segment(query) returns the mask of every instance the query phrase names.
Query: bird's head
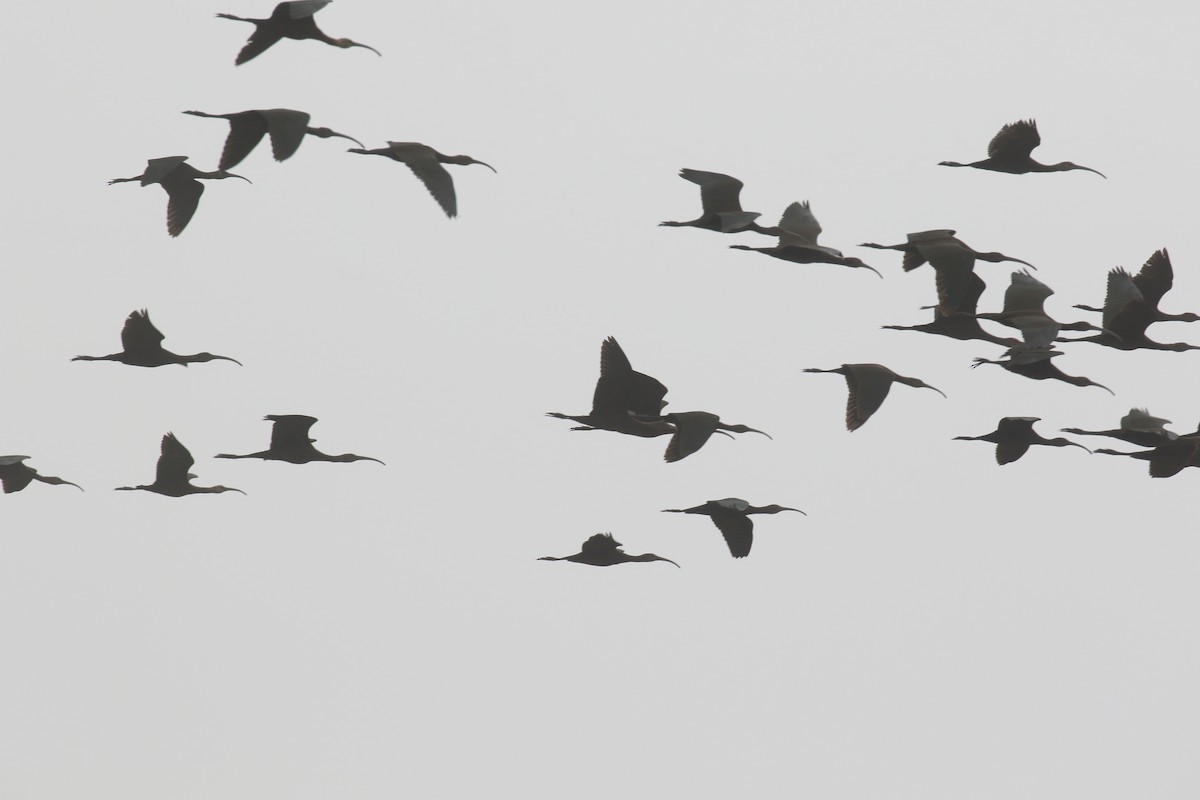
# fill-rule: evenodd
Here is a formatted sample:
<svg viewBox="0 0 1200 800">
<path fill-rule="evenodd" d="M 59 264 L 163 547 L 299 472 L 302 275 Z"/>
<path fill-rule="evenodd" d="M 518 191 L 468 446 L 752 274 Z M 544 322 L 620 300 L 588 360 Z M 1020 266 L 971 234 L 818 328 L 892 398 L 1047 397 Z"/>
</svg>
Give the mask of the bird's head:
<svg viewBox="0 0 1200 800">
<path fill-rule="evenodd" d="M 878 270 L 855 257 L 845 257 L 843 263 L 845 266 L 857 268 L 865 268 L 875 273 L 878 277 L 883 278 L 882 274 Z"/>
<path fill-rule="evenodd" d="M 217 485 L 209 488 L 212 493 L 222 493 L 231 491 L 241 493 L 244 495 L 247 494 L 242 490 L 232 487 L 228 487 L 221 485 Z"/>
<path fill-rule="evenodd" d="M 334 137 L 343 138 L 358 144 L 360 148 L 366 147 L 355 138 L 336 132 L 326 127 L 309 127 L 306 132 L 311 135 L 321 138 L 327 138 Z"/>
<path fill-rule="evenodd" d="M 466 155 L 458 155 L 444 158 L 446 162 L 461 165 L 469 165 L 476 164 L 485 166 L 495 173 L 498 172 L 491 165 Z"/>
<path fill-rule="evenodd" d="M 239 178 L 249 183 L 253 182 L 243 176 L 229 172 L 226 170 L 219 170 L 212 176 L 218 179 L 233 178 Z"/>
<path fill-rule="evenodd" d="M 192 357 L 192 360 L 196 362 L 208 362 L 212 360 L 227 360 L 239 365 L 242 366 L 241 362 L 233 358 L 213 354 L 206 352 L 201 352 Z"/>
<path fill-rule="evenodd" d="M 365 460 L 373 461 L 384 465 L 385 462 L 375 458 L 348 453 L 331 458 L 330 461 L 343 462 L 351 462 Z M 311 439 L 310 438 L 310 442 L 316 441 Z"/>
<path fill-rule="evenodd" d="M 348 38 L 342 38 L 336 39 L 331 42 L 338 47 L 343 48 L 360 47 L 370 50 L 380 56 L 382 56 L 380 52 L 374 48 L 364 44 L 355 42 Z"/>
</svg>

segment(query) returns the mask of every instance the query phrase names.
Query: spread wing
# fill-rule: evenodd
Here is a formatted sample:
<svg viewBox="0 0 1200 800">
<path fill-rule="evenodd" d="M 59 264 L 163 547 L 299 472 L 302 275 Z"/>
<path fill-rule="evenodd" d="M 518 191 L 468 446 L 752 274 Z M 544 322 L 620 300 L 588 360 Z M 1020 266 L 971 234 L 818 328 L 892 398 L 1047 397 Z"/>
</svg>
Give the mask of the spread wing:
<svg viewBox="0 0 1200 800">
<path fill-rule="evenodd" d="M 1032 150 L 1040 144 L 1040 136 L 1037 130 L 1035 119 L 1018 121 L 1004 126 L 993 138 L 988 145 L 988 157 L 1029 157 Z"/>
<path fill-rule="evenodd" d="M 702 206 L 705 213 L 741 212 L 740 195 L 743 185 L 741 181 L 728 175 L 684 168 L 679 173 L 680 177 L 700 186 Z"/>
<path fill-rule="evenodd" d="M 742 558 L 747 556 L 751 549 L 753 538 L 753 522 L 747 515 L 730 511 L 718 511 L 710 514 L 710 518 L 723 535 L 731 554 L 735 558 Z"/>
<path fill-rule="evenodd" d="M 194 463 L 194 459 L 186 447 L 181 444 L 173 433 L 169 433 L 162 438 L 160 457 L 157 462 L 156 477 L 156 483 L 163 484 L 168 484 L 180 482 L 187 482 L 189 472 Z"/>
<path fill-rule="evenodd" d="M 143 352 L 153 352 L 161 349 L 160 344 L 163 340 L 164 336 L 149 319 L 147 310 L 134 310 L 126 319 L 121 334 L 121 339 L 124 352 L 128 354 Z"/>
<path fill-rule="evenodd" d="M 309 435 L 310 428 L 318 419 L 305 415 L 267 415 L 265 419 L 273 422 L 270 444 L 270 450 L 284 452 L 298 447 L 307 449 L 313 442 Z"/>
</svg>

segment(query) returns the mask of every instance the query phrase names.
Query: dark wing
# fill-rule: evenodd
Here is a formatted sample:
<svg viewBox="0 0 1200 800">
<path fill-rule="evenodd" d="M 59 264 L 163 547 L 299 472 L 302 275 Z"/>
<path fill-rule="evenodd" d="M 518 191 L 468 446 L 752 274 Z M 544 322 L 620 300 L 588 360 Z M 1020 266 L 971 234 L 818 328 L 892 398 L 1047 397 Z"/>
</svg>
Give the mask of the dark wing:
<svg viewBox="0 0 1200 800">
<path fill-rule="evenodd" d="M 448 216 L 452 218 L 457 216 L 457 208 L 456 195 L 451 175 L 438 161 L 432 153 L 413 154 L 406 158 L 405 162 L 416 176 L 423 182 L 427 189 Z"/>
<path fill-rule="evenodd" d="M 160 457 L 157 462 L 156 483 L 161 484 L 169 484 L 188 481 L 188 474 L 195 461 L 187 448 L 180 443 L 173 433 L 169 433 L 162 438 Z"/>
<path fill-rule="evenodd" d="M 592 414 L 623 413 L 629 410 L 627 401 L 633 381 L 632 377 L 634 373 L 628 359 L 614 337 L 609 336 L 601 345 L 600 375 L 594 391 L 592 409 Z M 653 413 L 657 415 L 657 408 Z"/>
<path fill-rule="evenodd" d="M 740 203 L 740 192 L 744 185 L 741 181 L 728 175 L 684 168 L 679 172 L 681 177 L 700 186 L 702 206 L 705 213 L 738 212 L 742 211 Z"/>
<path fill-rule="evenodd" d="M 33 470 L 22 463 L 26 457 L 18 456 L 0 459 L 0 485 L 5 493 L 11 493 L 19 491 L 28 486 L 33 480 Z"/>
<path fill-rule="evenodd" d="M 701 449 L 715 431 L 720 420 L 718 415 L 700 411 L 682 412 L 669 415 L 665 419 L 674 423 L 676 430 L 665 451 L 664 460 L 669 463 L 676 462 Z"/>
<path fill-rule="evenodd" d="M 1184 469 L 1194 461 L 1197 451 L 1198 443 L 1195 439 L 1181 437 L 1169 443 L 1160 445 L 1153 449 L 1150 459 L 1149 474 L 1153 477 L 1171 477 Z"/>
<path fill-rule="evenodd" d="M 292 156 L 299 148 L 307 131 L 307 127 L 311 118 L 308 113 L 289 109 L 272 109 L 259 112 L 265 121 L 265 126 L 269 129 L 273 155 L 276 161 L 282 161 Z"/>
<path fill-rule="evenodd" d="M 1141 292 L 1145 300 L 1156 309 L 1162 297 L 1173 287 L 1173 270 L 1166 248 L 1157 251 L 1147 260 L 1137 275 L 1133 276 L 1132 281 Z"/>
<path fill-rule="evenodd" d="M 585 555 L 599 555 L 616 553 L 621 544 L 612 537 L 611 533 L 598 533 L 587 539 L 581 546 L 581 553 Z"/>
<path fill-rule="evenodd" d="M 1018 121 L 1004 126 L 993 138 L 988 145 L 988 157 L 1015 157 L 1026 158 L 1030 156 L 1031 151 L 1040 144 L 1040 140 L 1035 121 L 1031 119 Z"/>
<path fill-rule="evenodd" d="M 986 287 L 985 283 L 973 269 L 956 265 L 936 268 L 935 273 L 935 281 L 938 297 L 938 311 L 944 315 L 960 312 L 972 314 L 976 313 L 978 301 Z"/>
<path fill-rule="evenodd" d="M 282 39 L 282 35 L 275 30 L 269 30 L 265 25 L 257 25 L 255 31 L 249 38 L 247 43 L 238 54 L 235 60 L 235 65 L 243 64 L 263 53 Z"/>
<path fill-rule="evenodd" d="M 742 558 L 747 556 L 751 550 L 753 525 L 752 520 L 745 514 L 722 509 L 711 513 L 710 518 L 723 535 L 729 548 L 731 555 L 735 558 Z"/>
<path fill-rule="evenodd" d="M 126 354 L 153 352 L 160 350 L 164 336 L 153 324 L 149 319 L 147 310 L 133 311 L 126 319 L 121 334 L 121 338 L 123 349 Z"/>
<path fill-rule="evenodd" d="M 249 111 L 230 115 L 230 132 L 226 140 L 219 163 L 219 169 L 226 170 L 235 166 L 247 157 L 268 131 L 268 122 L 263 113 L 258 111 Z"/>
<path fill-rule="evenodd" d="M 285 13 L 292 19 L 296 20 L 310 17 L 333 0 L 290 0 L 278 4 L 273 12 L 272 17 Z"/>
<path fill-rule="evenodd" d="M 313 441 L 309 435 L 310 428 L 318 419 L 305 415 L 269 415 L 264 418 L 273 422 L 270 445 L 270 450 L 285 452 L 290 449 L 299 448 L 308 449 Z"/>
<path fill-rule="evenodd" d="M 876 365 L 848 365 L 845 375 L 849 391 L 846 413 L 846 426 L 849 431 L 857 430 L 876 412 L 888 395 L 892 382 L 891 375 L 879 371 Z"/>
<path fill-rule="evenodd" d="M 204 191 L 204 185 L 193 177 L 182 180 L 173 180 L 162 183 L 169 196 L 167 215 L 167 224 L 168 232 L 171 237 L 176 237 L 184 230 L 197 210 L 200 199 Z"/>
<path fill-rule="evenodd" d="M 1030 448 L 1030 443 L 1027 441 L 1014 441 L 1004 441 L 998 444 L 996 448 L 996 460 L 999 465 L 1004 465 L 1017 460 L 1023 456 Z"/>
</svg>

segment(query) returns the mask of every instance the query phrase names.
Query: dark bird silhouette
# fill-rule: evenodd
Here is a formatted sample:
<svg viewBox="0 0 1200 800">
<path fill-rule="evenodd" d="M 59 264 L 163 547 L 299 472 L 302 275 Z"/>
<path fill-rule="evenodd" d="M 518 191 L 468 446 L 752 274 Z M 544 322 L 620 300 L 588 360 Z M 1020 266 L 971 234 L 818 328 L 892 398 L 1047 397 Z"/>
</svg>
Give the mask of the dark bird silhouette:
<svg viewBox="0 0 1200 800">
<path fill-rule="evenodd" d="M 1057 447 L 1076 446 L 1091 452 L 1088 448 L 1063 438 L 1046 439 L 1033 431 L 1033 423 L 1041 419 L 1034 417 L 1005 417 L 1000 420 L 996 431 L 980 436 L 955 436 L 955 440 L 983 441 L 997 444 L 995 453 L 997 464 L 1004 465 L 1020 459 L 1029 449 L 1031 445 L 1040 445 Z"/>
<path fill-rule="evenodd" d="M 424 184 L 429 192 L 442 208 L 449 218 L 457 217 L 457 201 L 452 176 L 441 164 L 471 165 L 476 164 L 486 166 L 495 173 L 495 169 L 490 165 L 466 155 L 447 156 L 424 144 L 409 142 L 388 142 L 388 147 L 375 149 L 350 148 L 348 152 L 384 156 L 407 165 Z"/>
<path fill-rule="evenodd" d="M 774 514 L 783 511 L 793 511 L 804 514 L 801 510 L 772 504 L 762 507 L 750 506 L 748 502 L 739 498 L 724 498 L 726 499 L 708 501 L 702 505 L 686 509 L 666 509 L 663 513 L 678 513 L 707 515 L 723 535 L 733 558 L 743 558 L 749 554 L 753 540 L 753 522 L 748 516 L 754 514 Z"/>
<path fill-rule="evenodd" d="M 1144 447 L 1153 447 L 1170 442 L 1179 437 L 1176 433 L 1166 430 L 1164 426 L 1172 421 L 1151 416 L 1146 409 L 1131 408 L 1128 414 L 1121 418 L 1119 428 L 1101 431 L 1092 431 L 1075 428 L 1063 428 L 1062 431 L 1078 435 L 1103 436 L 1114 438 Z"/>
<path fill-rule="evenodd" d="M 570 415 L 550 411 L 547 416 L 574 421 L 581 424 L 571 430 L 606 430 L 638 436 L 651 437 L 675 433 L 675 426 L 659 417 L 666 402 L 664 398 L 668 388 L 653 377 L 633 370 L 629 360 L 614 337 L 609 336 L 601 345 L 600 376 L 594 390 L 591 413 L 584 415 Z"/>
<path fill-rule="evenodd" d="M 1141 294 L 1143 300 L 1154 309 L 1153 321 L 1170 321 L 1193 322 L 1200 320 L 1200 315 L 1190 312 L 1175 314 L 1163 312 L 1158 308 L 1161 299 L 1173 286 L 1173 270 L 1167 250 L 1164 248 L 1157 251 L 1147 260 L 1138 273 L 1130 278 Z M 1073 307 L 1084 310 L 1103 313 L 1106 309 L 1077 304 Z"/>
<path fill-rule="evenodd" d="M 204 188 L 198 179 L 214 179 L 237 178 L 251 182 L 246 178 L 221 169 L 211 172 L 203 172 L 186 163 L 187 155 L 150 159 L 143 174 L 127 178 L 111 179 L 108 184 L 138 181 L 142 187 L 155 183 L 160 184 L 169 196 L 167 211 L 167 227 L 170 237 L 176 237 L 184 230 L 197 210 Z"/>
<path fill-rule="evenodd" d="M 204 352 L 191 355 L 179 355 L 166 350 L 160 345 L 165 336 L 151 323 L 147 310 L 133 311 L 126 319 L 121 334 L 123 351 L 103 356 L 92 356 L 82 355 L 74 357 L 72 361 L 116 361 L 128 365 L 144 367 L 156 367 L 171 364 L 180 364 L 186 367 L 189 363 L 199 363 L 214 360 L 228 360 L 241 366 L 241 362 L 229 357 Z"/>
<path fill-rule="evenodd" d="M 1067 375 L 1051 362 L 1052 358 L 1062 355 L 1062 351 L 1046 347 L 1030 347 L 1025 344 L 1011 348 L 1003 354 L 1007 361 L 991 360 L 978 357 L 973 359 L 972 368 L 976 368 L 982 364 L 993 364 L 1001 366 L 1008 371 L 1035 380 L 1053 379 L 1079 386 L 1096 386 L 1114 394 L 1108 387 L 1084 377 Z"/>
<path fill-rule="evenodd" d="M 244 18 L 225 13 L 217 13 L 219 18 L 248 22 L 255 25 L 255 30 L 236 58 L 235 65 L 240 65 L 256 57 L 284 38 L 299 40 L 312 39 L 341 48 L 361 47 L 381 55 L 378 50 L 347 38 L 332 38 L 318 28 L 312 16 L 332 0 L 293 0 L 276 5 L 271 16 L 266 19 Z"/>
<path fill-rule="evenodd" d="M 621 550 L 622 544 L 614 540 L 611 533 L 599 533 L 590 537 L 582 544 L 580 552 L 566 557 L 545 556 L 537 560 L 558 561 L 566 561 L 604 567 L 622 563 L 664 561 L 679 567 L 677 563 L 669 559 L 650 553 L 635 555 L 628 554 Z"/>
<path fill-rule="evenodd" d="M 993 137 L 988 146 L 988 159 L 969 163 L 942 161 L 940 165 L 955 167 L 970 167 L 1013 174 L 1023 174 L 1033 172 L 1053 172 L 1075 170 L 1084 170 L 1106 177 L 1096 170 L 1069 162 L 1062 162 L 1055 164 L 1042 164 L 1032 159 L 1030 154 L 1041 142 L 1035 120 L 1029 119 L 1007 124 Z"/>
<path fill-rule="evenodd" d="M 994 263 L 1009 261 L 1022 264 L 1033 269 L 1037 268 L 1023 260 L 1007 256 L 998 252 L 978 252 L 955 237 L 956 231 L 951 229 L 936 229 L 906 234 L 906 242 L 895 245 L 883 245 L 875 243 L 861 243 L 861 247 L 895 250 L 903 253 L 902 269 L 907 273 L 928 262 L 935 267 L 961 267 L 969 270 L 973 268 L 974 260 L 981 260 Z"/>
<path fill-rule="evenodd" d="M 900 375 L 888 368 L 878 364 L 844 364 L 840 367 L 832 369 L 804 368 L 804 372 L 817 373 L 835 373 L 844 375 L 849 391 L 846 413 L 846 425 L 848 431 L 858 430 L 879 409 L 889 392 L 893 382 L 899 382 L 912 387 L 931 389 L 946 397 L 942 391 L 918 379 Z"/>
<path fill-rule="evenodd" d="M 82 491 L 82 487 L 58 477 L 41 475 L 34 469 L 23 463 L 31 456 L 19 455 L 0 456 L 0 485 L 5 493 L 12 493 L 21 491 L 35 480 L 52 485 L 71 485 Z"/>
<path fill-rule="evenodd" d="M 1124 456 L 1149 462 L 1149 473 L 1151 477 L 1160 478 L 1172 477 L 1188 467 L 1200 467 L 1200 438 L 1193 434 L 1180 437 L 1149 450 L 1128 453 L 1101 448 L 1094 451 L 1095 453 L 1118 456 Z"/>
<path fill-rule="evenodd" d="M 209 493 L 222 493 L 228 491 L 234 491 L 245 494 L 242 490 L 220 485 L 208 487 L 195 486 L 190 481 L 197 476 L 189 472 L 195 461 L 187 448 L 180 443 L 173 433 L 168 433 L 163 438 L 161 444 L 161 453 L 157 463 L 156 478 L 152 484 L 116 488 L 123 491 L 143 490 L 172 497 L 179 497 L 192 494 Z"/>
<path fill-rule="evenodd" d="M 323 138 L 338 137 L 352 141 L 362 147 L 362 143 L 352 137 L 333 131 L 326 127 L 309 127 L 310 115 L 304 112 L 288 109 L 264 109 L 222 114 L 214 114 L 198 111 L 185 111 L 181 113 L 207 118 L 219 118 L 227 120 L 230 125 L 230 132 L 225 142 L 219 165 L 220 169 L 225 170 L 236 166 L 254 149 L 265 135 L 269 134 L 273 155 L 276 161 L 283 161 L 291 157 L 298 149 L 306 134 Z"/>
<path fill-rule="evenodd" d="M 855 268 L 866 268 L 882 278 L 879 271 L 855 257 L 846 257 L 840 250 L 816 244 L 822 228 L 811 212 L 809 202 L 792 202 L 785 210 L 776 229 L 772 231 L 764 228 L 758 232 L 775 232 L 780 238 L 775 247 L 753 247 L 745 245 L 731 245 L 731 249 L 755 251 L 780 259 L 796 263 L 826 263 Z"/>
<path fill-rule="evenodd" d="M 243 455 L 219 454 L 215 458 L 237 459 L 255 458 L 301 464 L 317 461 L 336 462 L 349 462 L 368 460 L 383 464 L 379 459 L 350 453 L 338 455 L 329 455 L 316 450 L 313 444 L 316 440 L 309 437 L 310 428 L 318 419 L 313 417 L 304 415 L 268 415 L 263 418 L 273 423 L 270 445 L 268 450 Z"/>
<path fill-rule="evenodd" d="M 725 233 L 743 232 L 748 230 L 769 234 L 767 229 L 761 228 L 755 221 L 761 213 L 743 211 L 740 202 L 740 193 L 744 185 L 740 180 L 724 174 L 684 168 L 679 173 L 679 177 L 700 186 L 703 214 L 691 221 L 663 221 L 658 225 L 673 227 L 695 227 Z"/>
<path fill-rule="evenodd" d="M 1050 346 L 1057 338 L 1060 330 L 1095 330 L 1103 332 L 1104 329 L 1086 322 L 1060 323 L 1048 315 L 1044 309 L 1044 300 L 1055 293 L 1050 287 L 1032 276 L 1026 271 L 1012 272 L 1010 285 L 1005 292 L 1003 308 L 1001 312 L 974 314 L 977 319 L 990 320 L 1019 330 L 1025 343 L 1032 347 Z"/>
<path fill-rule="evenodd" d="M 1148 349 L 1180 352 L 1188 350 L 1200 350 L 1200 346 L 1186 343 L 1164 343 L 1149 339 L 1145 331 L 1155 320 L 1157 307 L 1146 299 L 1130 274 L 1120 266 L 1111 270 L 1108 275 L 1106 299 L 1102 319 L 1102 333 L 1087 337 L 1059 339 L 1064 342 L 1090 342 L 1120 350 Z"/>
<path fill-rule="evenodd" d="M 938 282 L 939 289 L 944 295 L 944 301 L 933 306 L 934 318 L 932 322 L 912 326 L 884 325 L 883 329 L 912 330 L 963 340 L 983 340 L 1008 347 L 1020 345 L 1020 340 L 999 337 L 983 329 L 975 317 L 978 302 L 987 285 L 975 272 L 958 270 L 956 274 Z"/>
<path fill-rule="evenodd" d="M 714 433 L 734 432 L 738 433 L 753 432 L 772 438 L 764 432 L 741 424 L 730 425 L 723 423 L 717 415 L 702 411 L 668 413 L 663 419 L 673 425 L 675 429 L 664 455 L 664 460 L 669 463 L 681 460 L 701 449 Z"/>
</svg>

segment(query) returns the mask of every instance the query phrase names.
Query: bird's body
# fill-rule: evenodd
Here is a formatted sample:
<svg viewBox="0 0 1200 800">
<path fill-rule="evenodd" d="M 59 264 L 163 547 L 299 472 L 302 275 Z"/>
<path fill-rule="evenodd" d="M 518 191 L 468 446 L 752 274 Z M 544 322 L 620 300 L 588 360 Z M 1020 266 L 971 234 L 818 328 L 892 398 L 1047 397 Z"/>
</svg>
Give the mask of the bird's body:
<svg viewBox="0 0 1200 800">
<path fill-rule="evenodd" d="M 1060 437 L 1046 440 L 1033 430 L 1033 424 L 1041 419 L 1034 417 L 1005 417 L 1000 420 L 996 431 L 980 436 L 955 436 L 955 440 L 983 441 L 997 444 L 995 453 L 997 464 L 1004 465 L 1020 459 L 1032 445 L 1040 445 L 1057 447 L 1074 446 L 1087 450 L 1084 446 Z"/>
<path fill-rule="evenodd" d="M 495 173 L 495 169 L 490 165 L 466 155 L 447 156 L 424 144 L 409 142 L 388 142 L 388 147 L 373 149 L 350 148 L 348 152 L 384 156 L 406 165 L 421 181 L 449 218 L 457 217 L 457 201 L 452 176 L 441 164 L 453 164 L 462 165 L 479 164 L 487 167 Z"/>
<path fill-rule="evenodd" d="M 918 379 L 900 375 L 888 368 L 878 364 L 844 364 L 840 367 L 832 369 L 806 368 L 804 372 L 817 373 L 838 373 L 845 377 L 849 392 L 846 413 L 846 426 L 848 431 L 857 430 L 877 411 L 887 396 L 893 382 L 899 382 L 912 387 L 932 389 L 945 397 L 944 392 Z"/>
<path fill-rule="evenodd" d="M 864 268 L 870 270 L 882 278 L 879 272 L 856 257 L 845 257 L 841 251 L 817 244 L 817 239 L 823 230 L 811 212 L 809 202 L 792 202 L 785 210 L 780 220 L 778 228 L 771 231 L 764 229 L 760 232 L 776 232 L 780 239 L 775 247 L 754 247 L 743 245 L 731 245 L 731 249 L 755 251 L 780 259 L 796 263 L 826 263 L 855 268 Z"/>
<path fill-rule="evenodd" d="M 1012 272 L 1010 286 L 1006 289 L 1002 312 L 976 313 L 975 318 L 993 321 L 1019 330 L 1025 343 L 1032 347 L 1050 346 L 1057 338 L 1060 330 L 1104 330 L 1087 322 L 1060 323 L 1049 316 L 1044 309 L 1044 300 L 1055 293 L 1050 287 L 1032 276 L 1026 271 Z"/>
<path fill-rule="evenodd" d="M 223 169 L 211 172 L 203 172 L 186 163 L 187 155 L 149 159 L 145 172 L 141 175 L 110 180 L 109 184 L 138 181 L 142 187 L 155 183 L 160 184 L 168 194 L 167 227 L 170 237 L 176 237 L 184 230 L 196 212 L 205 187 L 198 180 L 234 178 L 250 181 L 242 176 L 230 173 Z"/>
<path fill-rule="evenodd" d="M 1095 453 L 1110 455 L 1125 456 L 1149 462 L 1149 473 L 1151 477 L 1161 478 L 1172 477 L 1188 467 L 1200 467 L 1200 436 L 1193 435 L 1181 436 L 1168 442 L 1156 446 L 1149 450 L 1130 453 L 1098 448 Z"/>
<path fill-rule="evenodd" d="M 1132 276 L 1130 280 L 1140 293 L 1142 300 L 1153 308 L 1153 322 L 1170 321 L 1193 322 L 1200 320 L 1200 315 L 1190 312 L 1174 314 L 1161 311 L 1158 306 L 1162 298 L 1173 286 L 1174 275 L 1168 252 L 1163 248 L 1155 252 L 1144 264 L 1137 274 Z M 1075 305 L 1080 309 L 1095 312 L 1104 313 L 1106 309 L 1083 305 Z"/>
<path fill-rule="evenodd" d="M 992 364 L 1001 366 L 1007 371 L 1035 380 L 1054 379 L 1082 387 L 1095 386 L 1114 394 L 1108 387 L 1081 376 L 1073 376 L 1065 374 L 1052 362 L 1052 358 L 1062 355 L 1062 351 L 1046 347 L 1035 348 L 1024 345 L 1020 345 L 1005 352 L 1006 361 L 992 360 L 977 357 L 973 359 L 972 367 L 975 368 L 982 364 Z"/>
<path fill-rule="evenodd" d="M 895 250 L 903 253 L 902 269 L 906 272 L 913 271 L 927 262 L 936 269 L 942 267 L 973 269 L 974 261 L 981 260 L 993 263 L 1014 262 L 1036 269 L 1028 262 L 996 252 L 978 252 L 955 237 L 956 231 L 951 229 L 936 229 L 906 234 L 906 242 L 895 245 L 883 245 L 876 243 L 860 243 L 861 247 Z"/>
<path fill-rule="evenodd" d="M 614 539 L 610 533 L 599 533 L 590 537 L 582 544 L 580 552 L 566 557 L 545 556 L 537 560 L 558 561 L 567 561 L 601 567 L 624 563 L 639 562 L 665 561 L 679 567 L 677 563 L 669 559 L 650 553 L 635 555 L 628 554 L 621 550 L 622 545 Z"/>
<path fill-rule="evenodd" d="M 793 511 L 803 514 L 807 513 L 797 509 L 773 504 L 762 507 L 751 506 L 748 502 L 739 498 L 727 498 L 719 500 L 712 500 L 698 506 L 686 509 L 665 509 L 664 513 L 682 513 L 708 516 L 723 535 L 733 558 L 743 558 L 749 554 L 753 540 L 753 522 L 748 516 L 754 514 L 774 514 L 783 511 Z"/>
<path fill-rule="evenodd" d="M 1176 433 L 1166 430 L 1165 425 L 1170 423 L 1170 420 L 1151 416 L 1146 409 L 1131 408 L 1128 414 L 1122 417 L 1119 428 L 1101 431 L 1092 431 L 1075 428 L 1065 428 L 1061 431 L 1078 435 L 1103 436 L 1114 438 L 1144 447 L 1154 447 L 1171 442 L 1179 437 Z"/>
<path fill-rule="evenodd" d="M 662 221 L 659 226 L 680 227 L 694 227 L 724 233 L 732 233 L 745 231 L 768 232 L 760 228 L 755 221 L 761 215 L 757 212 L 748 212 L 743 210 L 740 203 L 740 193 L 744 183 L 726 174 L 684 168 L 678 173 L 681 178 L 700 186 L 703 213 L 699 218 L 687 221 Z"/>
<path fill-rule="evenodd" d="M 230 132 L 226 139 L 219 164 L 219 169 L 226 170 L 237 165 L 254 149 L 265 135 L 269 135 L 273 154 L 276 161 L 283 161 L 289 158 L 297 151 L 306 134 L 324 138 L 337 137 L 347 139 L 363 146 L 358 140 L 324 127 L 309 127 L 310 117 L 308 113 L 289 109 L 264 109 L 221 114 L 214 114 L 198 111 L 186 111 L 182 113 L 200 117 L 226 119 L 230 125 Z"/>
<path fill-rule="evenodd" d="M 1056 172 L 1074 170 L 1084 170 L 1106 177 L 1097 170 L 1067 162 L 1052 164 L 1042 164 L 1032 159 L 1031 153 L 1041 142 L 1035 120 L 1029 119 L 1007 124 L 993 137 L 988 146 L 988 159 L 969 163 L 942 161 L 940 165 L 955 167 L 966 167 L 1015 174 L 1025 174 L 1033 172 Z"/>
<path fill-rule="evenodd" d="M 1108 273 L 1106 298 L 1103 311 L 1101 332 L 1092 336 L 1060 340 L 1066 342 L 1090 342 L 1121 350 L 1149 349 L 1180 352 L 1188 350 L 1200 350 L 1200 346 L 1186 343 L 1163 343 L 1150 339 L 1145 332 L 1156 319 L 1157 300 L 1149 301 L 1142 292 L 1133 276 L 1123 268 L 1117 266 Z"/>
<path fill-rule="evenodd" d="M 347 38 L 332 38 L 319 29 L 312 16 L 332 0 L 293 0 L 277 4 L 269 18 L 261 19 L 240 17 L 225 13 L 217 13 L 219 18 L 248 22 L 255 25 L 255 30 L 235 60 L 235 65 L 240 65 L 256 57 L 284 38 L 298 40 L 311 39 L 341 48 L 361 47 L 381 55 L 378 51 L 367 45 L 355 42 Z"/>
<path fill-rule="evenodd" d="M 245 494 L 242 490 L 223 486 L 202 487 L 193 485 L 190 481 L 196 476 L 188 472 L 195 462 L 187 448 L 180 443 L 173 433 L 168 433 L 162 439 L 155 480 L 152 484 L 127 487 L 116 487 L 122 491 L 143 490 L 171 497 L 180 497 L 191 494 L 210 493 L 222 493 L 228 491 L 234 491 Z"/>
<path fill-rule="evenodd" d="M 204 352 L 190 355 L 179 355 L 164 349 L 161 344 L 164 336 L 149 319 L 147 310 L 134 311 L 126 318 L 121 335 L 123 351 L 103 356 L 90 356 L 82 355 L 74 357 L 72 361 L 115 361 L 128 365 L 144 367 L 155 367 L 172 364 L 180 364 L 186 367 L 189 363 L 200 363 L 215 360 L 228 360 L 241 365 L 236 359 Z"/>
<path fill-rule="evenodd" d="M 914 330 L 964 340 L 981 340 L 1010 347 L 1019 345 L 1020 341 L 1010 338 L 998 337 L 982 328 L 975 317 L 978 302 L 986 286 L 983 280 L 971 270 L 957 270 L 953 276 L 948 275 L 947 271 L 939 272 L 939 277 L 947 273 L 947 279 L 938 281 L 939 292 L 943 300 L 933 306 L 934 316 L 933 322 L 912 326 L 884 325 L 883 329 Z"/>
<path fill-rule="evenodd" d="M 82 487 L 69 481 L 53 476 L 43 476 L 23 462 L 31 457 L 24 455 L 0 456 L 0 484 L 5 494 L 19 492 L 28 486 L 33 480 L 52 485 L 69 485 L 74 486 L 82 491 Z"/>
<path fill-rule="evenodd" d="M 309 437 L 310 428 L 318 419 L 305 415 L 267 415 L 264 419 L 273 423 L 270 445 L 268 450 L 243 455 L 227 454 L 218 454 L 215 458 L 234 459 L 254 458 L 300 464 L 318 461 L 346 463 L 363 460 L 368 460 L 383 464 L 379 459 L 350 453 L 338 455 L 328 455 L 317 450 L 312 444 L 316 441 Z"/>
<path fill-rule="evenodd" d="M 668 388 L 653 377 L 633 370 L 631 363 L 614 337 L 607 337 L 601 345 L 600 376 L 596 384 L 590 413 L 585 415 L 569 415 L 550 411 L 547 416 L 574 421 L 581 425 L 574 430 L 605 430 L 648 438 L 675 433 L 676 427 L 659 416 L 666 403 L 664 398 Z"/>
</svg>

